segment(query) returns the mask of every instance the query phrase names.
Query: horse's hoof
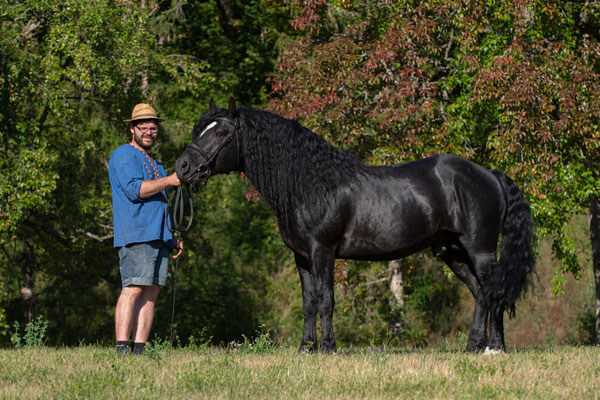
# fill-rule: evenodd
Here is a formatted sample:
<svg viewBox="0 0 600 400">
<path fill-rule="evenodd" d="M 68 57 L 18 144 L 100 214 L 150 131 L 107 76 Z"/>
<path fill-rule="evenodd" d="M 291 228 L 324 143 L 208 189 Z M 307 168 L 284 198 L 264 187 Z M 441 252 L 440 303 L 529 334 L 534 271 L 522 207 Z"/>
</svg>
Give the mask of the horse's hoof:
<svg viewBox="0 0 600 400">
<path fill-rule="evenodd" d="M 328 349 L 322 348 L 318 350 L 324 354 L 333 355 L 337 355 L 337 350 L 335 349 Z"/>
<path fill-rule="evenodd" d="M 319 346 L 319 352 L 323 353 L 324 354 L 336 354 L 337 350 L 337 347 L 334 342 L 330 344 L 326 344 Z"/>
<path fill-rule="evenodd" d="M 484 349 L 486 349 L 489 347 L 486 347 L 486 343 L 484 342 L 469 341 L 467 345 L 465 350 L 470 353 L 480 353 L 484 351 Z"/>
<path fill-rule="evenodd" d="M 307 345 L 305 346 L 301 346 L 298 351 L 298 354 L 303 354 L 308 355 L 316 352 L 317 350 L 317 348 L 311 345 Z"/>
<path fill-rule="evenodd" d="M 485 355 L 490 355 L 503 354 L 504 352 L 504 350 L 500 349 L 492 349 L 488 347 L 486 347 L 484 352 L 482 353 Z"/>
</svg>

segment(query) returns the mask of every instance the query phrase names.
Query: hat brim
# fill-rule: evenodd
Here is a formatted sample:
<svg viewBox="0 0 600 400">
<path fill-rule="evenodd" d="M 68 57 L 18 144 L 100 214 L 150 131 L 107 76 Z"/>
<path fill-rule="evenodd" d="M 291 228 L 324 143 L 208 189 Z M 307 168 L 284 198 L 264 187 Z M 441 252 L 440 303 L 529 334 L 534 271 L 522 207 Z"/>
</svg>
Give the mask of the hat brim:
<svg viewBox="0 0 600 400">
<path fill-rule="evenodd" d="M 123 120 L 124 122 L 129 123 L 134 121 L 145 120 L 154 120 L 160 123 L 161 122 L 166 121 L 162 118 L 161 118 L 154 116 L 138 116 L 140 117 L 135 117 L 137 118 Z"/>
</svg>

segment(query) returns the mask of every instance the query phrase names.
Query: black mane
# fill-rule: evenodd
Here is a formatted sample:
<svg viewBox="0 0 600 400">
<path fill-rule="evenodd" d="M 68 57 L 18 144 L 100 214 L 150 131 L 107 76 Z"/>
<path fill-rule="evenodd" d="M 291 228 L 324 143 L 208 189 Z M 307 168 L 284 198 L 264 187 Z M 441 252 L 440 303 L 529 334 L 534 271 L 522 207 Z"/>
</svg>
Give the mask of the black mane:
<svg viewBox="0 0 600 400">
<path fill-rule="evenodd" d="M 289 220 L 299 204 L 306 203 L 311 204 L 312 219 L 319 220 L 333 200 L 332 196 L 340 186 L 354 184 L 366 165 L 354 155 L 332 145 L 307 128 L 303 127 L 297 121 L 288 119 L 269 112 L 250 108 L 237 108 L 241 134 L 242 154 L 246 175 L 269 204 L 278 218 L 281 229 L 289 229 Z M 197 123 L 194 129 L 194 137 L 208 124 L 217 118 L 227 116 L 227 109 L 216 108 L 205 113 Z"/>
</svg>

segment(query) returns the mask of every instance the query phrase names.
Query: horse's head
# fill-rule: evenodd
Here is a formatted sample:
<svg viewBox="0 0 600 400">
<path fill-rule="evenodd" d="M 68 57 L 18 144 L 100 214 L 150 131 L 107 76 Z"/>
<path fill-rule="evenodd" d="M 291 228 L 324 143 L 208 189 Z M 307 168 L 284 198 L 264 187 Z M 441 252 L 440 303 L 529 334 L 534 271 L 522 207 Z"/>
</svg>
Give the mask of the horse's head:
<svg viewBox="0 0 600 400">
<path fill-rule="evenodd" d="M 193 130 L 193 140 L 176 161 L 176 170 L 178 178 L 187 183 L 194 184 L 200 180 L 221 173 L 227 173 L 240 168 L 240 155 L 239 120 L 236 115 L 236 106 L 234 98 L 230 98 L 228 110 L 218 109 L 211 98 L 208 111 L 198 120 Z"/>
</svg>

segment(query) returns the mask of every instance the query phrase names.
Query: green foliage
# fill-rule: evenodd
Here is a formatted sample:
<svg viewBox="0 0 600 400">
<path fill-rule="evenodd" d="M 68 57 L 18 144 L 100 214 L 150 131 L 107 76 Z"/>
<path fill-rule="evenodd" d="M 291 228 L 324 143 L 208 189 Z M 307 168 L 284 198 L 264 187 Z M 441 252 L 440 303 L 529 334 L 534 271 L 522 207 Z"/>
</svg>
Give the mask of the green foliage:
<svg viewBox="0 0 600 400">
<path fill-rule="evenodd" d="M 144 348 L 143 355 L 148 357 L 154 360 L 159 360 L 162 355 L 172 349 L 172 346 L 168 339 L 162 339 L 156 334 L 153 340 L 147 342 Z"/>
<path fill-rule="evenodd" d="M 240 343 L 236 342 L 231 342 L 228 346 L 236 351 L 253 354 L 267 354 L 275 352 L 278 348 L 269 331 L 265 329 L 265 325 L 261 324 L 255 332 L 254 338 L 250 338 L 243 334 L 243 342 Z"/>
<path fill-rule="evenodd" d="M 406 342 L 416 346 L 426 345 L 432 337 L 446 336 L 456 329 L 468 330 L 469 326 L 457 326 L 456 321 L 456 316 L 459 310 L 458 305 L 461 301 L 459 288 L 462 284 L 453 276 L 448 276 L 440 265 L 435 265 L 426 259 L 413 258 L 407 260 L 409 264 L 406 270 L 405 304 L 403 312 L 404 324 L 401 334 Z"/>
<path fill-rule="evenodd" d="M 211 0 L 203 2 L 189 2 L 183 5 L 181 10 L 185 17 L 185 23 L 180 27 L 178 39 L 171 44 L 173 48 L 188 54 L 193 54 L 208 62 L 210 74 L 215 77 L 215 84 L 206 91 L 202 92 L 199 98 L 203 101 L 210 96 L 214 97 L 218 104 L 226 104 L 230 94 L 234 95 L 240 104 L 259 105 L 263 103 L 266 91 L 265 82 L 267 75 L 272 72 L 277 54 L 277 45 L 282 33 L 290 33 L 287 10 L 282 0 L 259 1 L 247 1 L 235 0 L 223 2 Z"/>
<path fill-rule="evenodd" d="M 5 308 L 8 298 L 8 294 L 7 285 L 4 280 L 0 282 L 0 337 L 5 336 L 8 332 L 10 326 L 8 322 Z"/>
<path fill-rule="evenodd" d="M 11 340 L 15 348 L 38 348 L 43 347 L 46 341 L 46 333 L 48 325 L 48 321 L 41 315 L 37 315 L 39 316 L 33 321 L 28 322 L 25 326 L 23 335 L 21 337 L 19 322 L 15 321 L 12 327 L 16 330 L 12 333 Z"/>
<path fill-rule="evenodd" d="M 84 166 L 95 166 L 99 172 L 105 172 L 99 163 L 104 154 L 91 154 L 98 150 L 107 152 L 106 141 L 112 135 L 106 135 L 104 140 L 97 140 L 100 131 L 115 131 L 115 125 L 129 110 L 132 103 L 140 100 L 139 82 L 166 74 L 185 90 L 191 88 L 203 79 L 201 62 L 189 65 L 196 72 L 190 72 L 162 52 L 148 28 L 152 23 L 152 17 L 133 2 L 95 3 L 80 0 L 39 2 L 29 1 L 11 5 L 4 5 L 1 12 L 2 86 L 1 105 L 3 110 L 12 110 L 0 116 L 1 150 L 4 155 L 1 159 L 2 182 L 1 201 L 8 206 L 0 216 L 0 227 L 4 232 L 12 230 L 33 214 L 55 214 L 61 203 L 53 204 L 57 199 L 85 207 L 86 202 L 81 199 L 69 199 L 64 186 L 81 188 L 81 192 L 94 194 L 94 187 L 80 178 L 71 180 L 68 171 L 78 172 Z M 98 177 L 88 172 L 96 182 Z"/>
<path fill-rule="evenodd" d="M 389 324 L 393 320 L 399 318 L 400 314 L 397 308 L 392 307 L 396 301 L 393 297 L 388 287 L 387 274 L 387 265 L 383 263 L 372 263 L 360 261 L 338 261 L 336 265 L 336 307 L 334 317 L 334 325 L 337 343 L 344 344 L 380 344 L 390 342 L 391 338 L 389 330 Z"/>
<path fill-rule="evenodd" d="M 576 323 L 576 331 L 577 335 L 572 340 L 574 343 L 586 345 L 597 345 L 596 318 L 594 310 L 593 304 L 588 304 L 582 310 L 578 316 Z"/>
<path fill-rule="evenodd" d="M 202 328 L 197 335 L 193 335 L 188 338 L 188 343 L 185 347 L 189 349 L 197 351 L 201 351 L 207 349 L 210 345 L 212 341 L 212 336 L 207 335 L 206 328 Z"/>
</svg>

